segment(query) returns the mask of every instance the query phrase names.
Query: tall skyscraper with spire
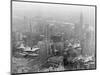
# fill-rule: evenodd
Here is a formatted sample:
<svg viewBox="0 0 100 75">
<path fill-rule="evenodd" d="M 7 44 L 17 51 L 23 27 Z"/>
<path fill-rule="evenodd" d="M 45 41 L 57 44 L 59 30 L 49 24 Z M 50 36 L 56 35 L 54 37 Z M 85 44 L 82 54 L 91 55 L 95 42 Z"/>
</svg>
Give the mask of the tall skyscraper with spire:
<svg viewBox="0 0 100 75">
<path fill-rule="evenodd" d="M 75 24 L 75 32 L 74 30 L 75 34 L 76 39 L 77 39 L 81 40 L 82 36 L 82 31 L 83 33 L 82 29 L 83 31 L 83 15 L 82 10 L 79 15 L 79 17 L 78 21 L 79 19 L 78 23 Z"/>
<path fill-rule="evenodd" d="M 79 31 L 79 36 L 80 40 L 81 40 L 83 36 L 82 37 L 83 33 L 83 24 L 84 26 L 83 21 L 83 14 L 81 10 L 79 18 L 79 29 L 78 27 Z"/>
<path fill-rule="evenodd" d="M 80 26 L 83 26 L 83 14 L 81 10 L 80 17 Z"/>
</svg>

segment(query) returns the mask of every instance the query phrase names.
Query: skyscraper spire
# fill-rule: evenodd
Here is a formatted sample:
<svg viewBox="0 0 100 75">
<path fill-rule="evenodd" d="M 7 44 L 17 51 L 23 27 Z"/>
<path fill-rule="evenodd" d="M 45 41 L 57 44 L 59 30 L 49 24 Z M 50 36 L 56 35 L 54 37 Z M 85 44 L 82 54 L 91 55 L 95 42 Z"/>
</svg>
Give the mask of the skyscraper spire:
<svg viewBox="0 0 100 75">
<path fill-rule="evenodd" d="M 80 25 L 84 26 L 83 25 L 83 14 L 81 10 L 80 17 Z"/>
</svg>

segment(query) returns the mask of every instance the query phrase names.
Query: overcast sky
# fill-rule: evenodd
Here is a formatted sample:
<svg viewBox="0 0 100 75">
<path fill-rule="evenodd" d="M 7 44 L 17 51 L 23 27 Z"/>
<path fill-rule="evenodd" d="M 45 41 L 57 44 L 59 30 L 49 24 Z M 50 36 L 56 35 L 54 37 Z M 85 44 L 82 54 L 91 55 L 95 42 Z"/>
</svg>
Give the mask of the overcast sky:
<svg viewBox="0 0 100 75">
<path fill-rule="evenodd" d="M 92 26 L 96 25 L 95 24 L 95 7 L 86 6 L 70 5 L 53 4 L 39 3 L 22 2 L 17 2 L 13 1 L 12 4 L 12 14 L 13 14 L 12 16 L 13 20 L 15 23 L 19 21 L 19 20 L 23 20 L 23 18 L 24 16 L 29 17 L 39 16 L 48 17 L 52 17 L 66 20 L 66 21 L 74 23 L 74 22 L 78 22 L 79 21 L 80 13 L 82 12 L 84 19 L 83 17 L 84 21 L 84 24 L 88 24 Z"/>
</svg>

